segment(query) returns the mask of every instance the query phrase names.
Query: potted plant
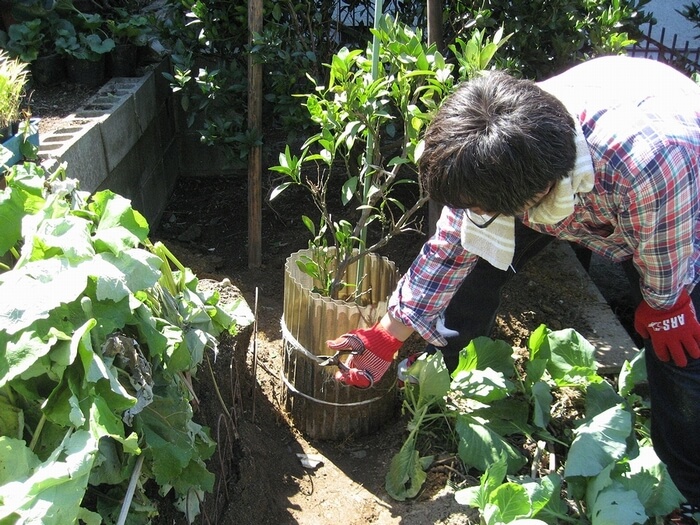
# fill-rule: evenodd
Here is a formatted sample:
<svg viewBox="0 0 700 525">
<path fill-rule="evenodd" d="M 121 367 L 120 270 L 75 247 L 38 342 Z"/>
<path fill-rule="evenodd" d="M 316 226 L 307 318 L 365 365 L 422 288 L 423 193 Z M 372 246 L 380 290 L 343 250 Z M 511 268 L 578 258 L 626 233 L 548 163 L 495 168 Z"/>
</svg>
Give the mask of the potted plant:
<svg viewBox="0 0 700 525">
<path fill-rule="evenodd" d="M 132 15 L 122 8 L 116 8 L 114 16 L 106 21 L 106 29 L 111 38 L 115 43 L 115 47 L 109 54 L 107 58 L 107 66 L 110 76 L 134 76 L 138 65 L 138 56 L 139 48 L 144 47 L 147 43 L 153 27 L 150 19 L 144 15 Z"/>
<path fill-rule="evenodd" d="M 100 14 L 91 14 L 79 13 L 75 22 L 66 24 L 57 30 L 56 48 L 59 53 L 66 57 L 66 69 L 69 80 L 73 82 L 89 86 L 95 86 L 101 84 L 105 77 L 105 57 L 115 46 L 114 41 L 105 35 L 103 29 L 104 20 Z"/>
<path fill-rule="evenodd" d="M 35 156 L 38 145 L 38 120 L 29 118 L 30 114 L 22 110 L 22 104 L 29 73 L 27 64 L 16 58 L 11 58 L 6 51 L 0 49 L 0 131 L 0 165 L 7 167 L 12 165 L 24 158 L 29 158 Z"/>
<path fill-rule="evenodd" d="M 7 30 L 7 41 L 4 47 L 11 56 L 18 58 L 27 63 L 33 62 L 39 55 L 41 49 L 43 48 L 47 33 L 41 19 L 38 18 L 12 24 Z"/>
<path fill-rule="evenodd" d="M 6 48 L 10 54 L 17 57 L 26 62 L 30 63 L 32 81 L 44 86 L 55 85 L 65 79 L 65 58 L 56 51 L 56 39 L 60 28 L 69 30 L 73 26 L 70 22 L 58 16 L 52 11 L 47 16 L 16 23 L 9 27 Z"/>
<path fill-rule="evenodd" d="M 0 50 L 0 135 L 6 138 L 13 135 L 16 131 L 16 127 L 21 117 L 21 106 L 28 77 L 28 65 L 24 62 L 17 58 L 13 58 L 4 50 Z"/>
<path fill-rule="evenodd" d="M 282 173 L 286 179 L 270 194 L 273 199 L 290 186 L 301 186 L 309 190 L 318 211 L 318 220 L 302 217 L 312 236 L 308 249 L 290 255 L 285 266 L 285 292 L 282 328 L 285 345 L 284 381 L 289 389 L 285 404 L 298 428 L 315 438 L 336 439 L 376 429 L 394 409 L 392 374 L 387 374 L 373 389 L 365 390 L 343 388 L 330 379 L 335 368 L 317 366 L 324 361 L 318 357 L 328 353 L 326 342 L 354 329 L 371 326 L 382 317 L 397 277 L 393 264 L 376 253 L 395 235 L 415 228 L 415 214 L 428 199 L 416 183 L 416 163 L 422 148 L 422 133 L 440 102 L 453 88 L 453 68 L 434 47 L 425 45 L 421 35 L 389 17 L 379 18 L 373 31 L 374 41 L 365 51 L 344 48 L 332 57 L 327 85 L 315 81 L 316 91 L 305 95 L 305 105 L 319 131 L 307 139 L 296 156 L 288 145 L 272 170 Z M 469 42 L 459 42 L 453 50 L 460 59 L 459 76 L 463 77 L 487 65 L 502 42 L 500 30 L 492 43 L 477 31 Z M 329 189 L 340 187 L 339 210 Z M 413 192 L 400 191 L 412 182 Z"/>
</svg>

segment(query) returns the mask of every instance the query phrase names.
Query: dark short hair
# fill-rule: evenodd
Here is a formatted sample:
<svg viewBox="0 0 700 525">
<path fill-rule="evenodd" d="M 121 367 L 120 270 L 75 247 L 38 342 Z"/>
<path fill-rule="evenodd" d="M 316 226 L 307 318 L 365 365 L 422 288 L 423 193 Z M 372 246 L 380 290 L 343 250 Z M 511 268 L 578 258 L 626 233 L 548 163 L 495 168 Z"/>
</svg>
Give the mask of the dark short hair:
<svg viewBox="0 0 700 525">
<path fill-rule="evenodd" d="M 487 212 L 511 215 L 521 211 L 524 204 L 549 187 L 551 183 L 564 178 L 575 166 L 575 121 L 560 101 L 529 80 L 517 79 L 501 71 L 492 71 L 460 85 L 444 102 L 426 131 L 424 151 L 419 161 L 420 182 L 434 201 L 455 208 L 477 207 Z"/>
</svg>

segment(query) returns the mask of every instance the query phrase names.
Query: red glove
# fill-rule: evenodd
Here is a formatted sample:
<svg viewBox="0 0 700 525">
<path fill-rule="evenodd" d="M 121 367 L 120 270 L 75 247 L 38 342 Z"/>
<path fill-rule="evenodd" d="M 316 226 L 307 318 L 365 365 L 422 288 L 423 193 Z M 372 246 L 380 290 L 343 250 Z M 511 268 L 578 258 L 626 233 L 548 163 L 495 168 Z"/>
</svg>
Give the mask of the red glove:
<svg viewBox="0 0 700 525">
<path fill-rule="evenodd" d="M 696 359 L 700 358 L 700 327 L 690 297 L 687 292 L 683 291 L 677 303 L 670 310 L 657 310 L 652 308 L 644 300 L 638 307 L 635 314 L 635 330 L 646 339 L 651 339 L 652 345 L 656 354 L 661 361 L 668 362 L 671 358 L 678 367 L 685 367 L 688 362 L 687 356 Z"/>
<path fill-rule="evenodd" d="M 332 350 L 350 350 L 357 353 L 350 356 L 345 363 L 349 370 L 336 372 L 335 379 L 344 384 L 362 388 L 369 388 L 381 379 L 389 367 L 396 353 L 404 343 L 387 332 L 378 322 L 373 328 L 354 330 L 341 336 L 335 340 L 327 341 L 328 347 Z"/>
</svg>

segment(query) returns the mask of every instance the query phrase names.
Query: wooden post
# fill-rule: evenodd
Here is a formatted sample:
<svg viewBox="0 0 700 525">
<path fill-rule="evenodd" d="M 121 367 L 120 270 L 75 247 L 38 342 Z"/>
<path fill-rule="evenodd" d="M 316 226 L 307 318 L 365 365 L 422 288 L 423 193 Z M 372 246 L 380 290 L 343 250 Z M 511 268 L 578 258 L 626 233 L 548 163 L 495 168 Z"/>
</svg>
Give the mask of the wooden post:
<svg viewBox="0 0 700 525">
<path fill-rule="evenodd" d="M 443 45 L 442 38 L 442 2 L 439 0 L 427 0 L 427 19 L 428 31 L 427 35 L 428 43 L 431 44 L 435 43 L 438 51 L 442 52 Z"/>
<path fill-rule="evenodd" d="M 253 145 L 249 154 L 248 171 L 248 264 L 249 268 L 259 268 L 262 263 L 262 220 L 261 216 L 262 202 L 262 145 Z M 256 63 L 250 54 L 248 60 L 248 130 L 258 135 L 262 135 L 262 64 Z M 249 40 L 252 40 L 254 33 L 260 33 L 262 29 L 263 0 L 249 0 L 248 11 Z"/>
<path fill-rule="evenodd" d="M 435 44 L 438 51 L 442 52 L 443 45 L 442 38 L 442 4 L 441 0 L 427 0 L 427 27 L 428 25 L 427 39 L 429 44 Z M 428 203 L 428 232 L 430 236 L 436 231 L 436 224 L 443 208 L 431 199 Z"/>
</svg>

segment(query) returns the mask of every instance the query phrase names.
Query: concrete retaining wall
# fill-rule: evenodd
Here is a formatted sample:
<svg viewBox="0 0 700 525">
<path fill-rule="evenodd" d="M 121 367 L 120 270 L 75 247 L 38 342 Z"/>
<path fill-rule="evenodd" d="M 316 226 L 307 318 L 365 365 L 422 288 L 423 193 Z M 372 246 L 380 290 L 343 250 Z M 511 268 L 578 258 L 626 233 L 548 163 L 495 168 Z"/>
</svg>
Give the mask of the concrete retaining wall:
<svg viewBox="0 0 700 525">
<path fill-rule="evenodd" d="M 134 208 L 141 212 L 152 225 L 157 223 L 171 194 L 180 171 L 180 150 L 174 97 L 162 73 L 167 67 L 167 60 L 141 77 L 111 79 L 80 109 L 65 119 L 63 126 L 42 136 L 39 153 L 45 167 L 52 168 L 65 161 L 68 176 L 80 180 L 82 190 L 92 192 L 109 189 L 130 199 Z"/>
</svg>

